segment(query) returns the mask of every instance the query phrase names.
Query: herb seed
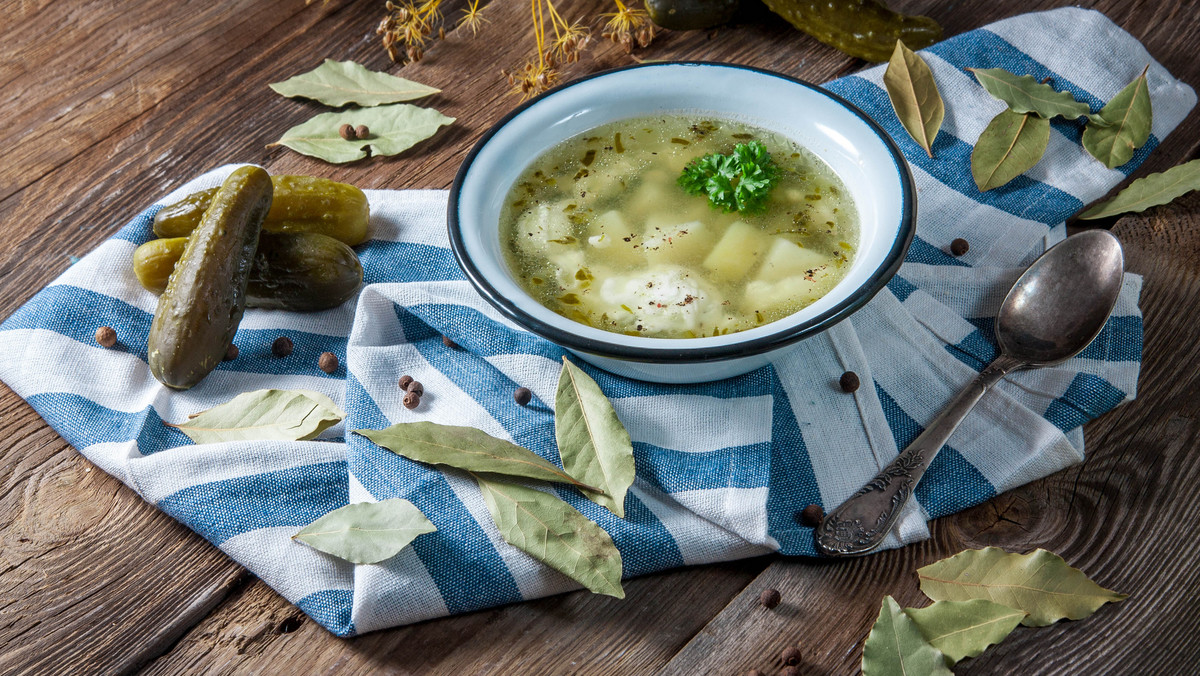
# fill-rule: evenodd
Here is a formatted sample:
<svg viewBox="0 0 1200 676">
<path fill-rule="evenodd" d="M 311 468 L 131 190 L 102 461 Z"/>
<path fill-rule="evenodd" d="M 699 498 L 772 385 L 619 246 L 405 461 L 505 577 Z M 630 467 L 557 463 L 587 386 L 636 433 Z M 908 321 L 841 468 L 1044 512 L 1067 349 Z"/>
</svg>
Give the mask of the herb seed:
<svg viewBox="0 0 1200 676">
<path fill-rule="evenodd" d="M 528 405 L 532 398 L 532 391 L 525 387 L 518 387 L 514 392 L 514 399 L 519 405 L 524 406 Z"/>
<path fill-rule="evenodd" d="M 790 646 L 783 651 L 781 655 L 781 659 L 785 665 L 795 665 L 799 663 L 802 657 L 801 651 L 796 646 Z"/>
<path fill-rule="evenodd" d="M 842 390 L 847 393 L 852 393 L 858 390 L 860 386 L 860 380 L 857 374 L 852 371 L 848 371 L 843 373 L 839 380 L 839 384 Z"/>
<path fill-rule="evenodd" d="M 957 257 L 966 254 L 970 248 L 969 243 L 966 239 L 960 238 L 956 238 L 951 242 L 950 249 L 952 254 Z"/>
<path fill-rule="evenodd" d="M 319 368 L 324 372 L 328 374 L 334 374 L 338 369 L 339 365 L 339 361 L 336 355 L 331 352 L 323 352 L 320 357 L 318 364 Z"/>
<path fill-rule="evenodd" d="M 401 390 L 407 391 L 408 387 L 414 380 L 411 375 L 402 375 L 399 380 L 398 384 Z"/>
<path fill-rule="evenodd" d="M 443 336 L 442 338 L 444 345 L 448 348 L 457 350 L 462 348 L 447 336 Z"/>
<path fill-rule="evenodd" d="M 339 135 L 345 140 L 355 140 L 356 136 L 355 131 L 353 126 L 347 123 L 343 123 L 339 128 Z"/>
<path fill-rule="evenodd" d="M 355 135 L 357 139 L 365 139 L 369 138 L 370 134 L 369 128 L 365 125 L 358 125 L 354 130 Z"/>
<path fill-rule="evenodd" d="M 95 333 L 95 339 L 98 344 L 106 348 L 111 348 L 117 343 L 117 336 L 115 330 L 108 326 L 100 326 Z"/>
<path fill-rule="evenodd" d="M 409 393 L 413 393 L 419 397 L 423 396 L 425 391 L 422 384 L 418 381 L 412 380 L 408 385 L 406 389 Z"/>
<path fill-rule="evenodd" d="M 420 401 L 420 396 L 414 392 L 410 391 L 404 395 L 402 402 L 405 407 L 410 410 L 416 409 L 419 405 Z"/>
<path fill-rule="evenodd" d="M 222 361 L 230 361 L 234 360 L 238 357 L 239 353 L 239 349 L 236 345 L 231 343 L 227 349 Z"/>
<path fill-rule="evenodd" d="M 273 354 L 278 357 L 288 357 L 293 351 L 294 345 L 290 338 L 285 336 L 281 336 L 274 341 L 271 349 Z"/>
<path fill-rule="evenodd" d="M 778 606 L 781 601 L 781 594 L 777 589 L 771 588 L 763 590 L 760 595 L 760 602 L 765 608 L 772 609 Z"/>
<path fill-rule="evenodd" d="M 800 520 L 803 525 L 814 528 L 819 527 L 824 518 L 824 512 L 821 506 L 813 504 L 804 508 L 800 514 Z"/>
</svg>

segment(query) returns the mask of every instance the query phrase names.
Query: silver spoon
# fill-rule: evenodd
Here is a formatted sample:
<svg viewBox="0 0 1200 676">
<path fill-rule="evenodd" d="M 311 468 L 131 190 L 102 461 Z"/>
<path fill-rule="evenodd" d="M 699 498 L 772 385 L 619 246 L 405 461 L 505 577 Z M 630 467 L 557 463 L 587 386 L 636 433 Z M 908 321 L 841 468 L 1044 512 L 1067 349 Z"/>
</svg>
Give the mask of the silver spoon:
<svg viewBox="0 0 1200 676">
<path fill-rule="evenodd" d="M 1092 230 L 1073 235 L 1044 253 L 1021 275 L 1003 301 L 994 325 L 1001 354 L 978 375 L 904 451 L 860 490 L 827 515 L 815 533 L 817 549 L 828 556 L 849 556 L 865 554 L 876 548 L 893 527 L 912 492 L 942 446 L 986 391 L 1010 372 L 1020 369 L 1058 364 L 1084 350 L 1102 330 L 1116 302 L 1123 281 L 1123 253 L 1118 239 L 1105 230 Z"/>
</svg>

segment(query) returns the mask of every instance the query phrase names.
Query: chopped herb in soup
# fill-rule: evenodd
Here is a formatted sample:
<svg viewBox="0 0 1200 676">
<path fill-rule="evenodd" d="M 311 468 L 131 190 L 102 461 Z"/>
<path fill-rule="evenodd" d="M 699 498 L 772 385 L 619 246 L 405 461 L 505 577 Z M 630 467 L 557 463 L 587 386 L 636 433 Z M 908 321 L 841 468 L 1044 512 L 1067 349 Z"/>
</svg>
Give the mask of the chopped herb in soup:
<svg viewBox="0 0 1200 676">
<path fill-rule="evenodd" d="M 500 234 L 513 275 L 527 292 L 554 312 L 592 327 L 632 335 L 666 338 L 715 336 L 757 327 L 792 314 L 828 293 L 846 273 L 858 244 L 857 213 L 846 189 L 830 168 L 810 152 L 778 134 L 733 121 L 668 116 L 627 120 L 599 127 L 561 143 L 537 159 L 514 184 L 501 214 Z M 731 170 L 687 177 L 688 166 L 716 153 L 734 159 L 752 145 L 759 162 L 770 163 L 772 179 L 752 208 L 737 211 L 738 200 L 711 199 L 712 192 L 692 187 L 717 176 L 714 190 L 737 189 L 741 175 Z"/>
</svg>

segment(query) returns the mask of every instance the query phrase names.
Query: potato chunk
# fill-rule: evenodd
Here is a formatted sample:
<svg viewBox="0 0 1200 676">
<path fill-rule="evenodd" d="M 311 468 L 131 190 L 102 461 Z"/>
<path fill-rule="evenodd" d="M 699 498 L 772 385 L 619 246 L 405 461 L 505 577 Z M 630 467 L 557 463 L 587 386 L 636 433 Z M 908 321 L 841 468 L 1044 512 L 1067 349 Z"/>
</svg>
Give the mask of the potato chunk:
<svg viewBox="0 0 1200 676">
<path fill-rule="evenodd" d="M 642 243 L 648 261 L 652 264 L 681 264 L 701 260 L 712 248 L 716 240 L 714 229 L 697 220 L 684 222 L 660 217 L 648 220 Z"/>
<path fill-rule="evenodd" d="M 796 243 L 782 237 L 772 237 L 772 242 L 762 266 L 757 276 L 758 280 L 776 282 L 789 277 L 806 275 L 809 270 L 815 270 L 829 263 L 829 256 L 803 247 Z"/>
<path fill-rule="evenodd" d="M 770 244 L 769 237 L 760 230 L 741 221 L 736 221 L 728 227 L 716 245 L 701 264 L 710 271 L 714 277 L 727 281 L 731 281 L 745 278 L 763 256 Z"/>
</svg>

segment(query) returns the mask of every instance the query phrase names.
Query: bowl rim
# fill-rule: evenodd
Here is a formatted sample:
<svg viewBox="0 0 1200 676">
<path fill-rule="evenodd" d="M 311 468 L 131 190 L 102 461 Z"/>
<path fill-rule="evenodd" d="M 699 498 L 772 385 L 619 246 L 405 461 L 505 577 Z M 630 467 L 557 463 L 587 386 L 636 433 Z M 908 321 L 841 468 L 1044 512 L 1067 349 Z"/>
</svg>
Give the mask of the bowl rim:
<svg viewBox="0 0 1200 676">
<path fill-rule="evenodd" d="M 746 65 L 706 61 L 680 60 L 637 64 L 595 72 L 559 85 L 515 107 L 487 130 L 473 146 L 459 167 L 450 189 L 447 207 L 447 226 L 451 250 L 459 266 L 480 295 L 505 317 L 526 329 L 566 349 L 628 361 L 662 363 L 696 363 L 753 356 L 785 347 L 829 328 L 851 315 L 882 290 L 899 269 L 915 235 L 916 193 L 910 167 L 896 144 L 881 126 L 855 105 L 842 97 L 807 81 L 766 69 Z M 812 319 L 751 340 L 712 346 L 698 345 L 694 348 L 652 348 L 620 344 L 621 334 L 614 333 L 611 342 L 581 336 L 543 321 L 523 311 L 492 286 L 467 254 L 458 217 L 459 197 L 467 175 L 477 155 L 498 131 L 526 110 L 558 92 L 591 80 L 630 70 L 680 65 L 739 69 L 772 77 L 804 87 L 835 102 L 860 119 L 880 140 L 891 157 L 900 179 L 901 197 L 901 219 L 896 239 L 881 264 L 853 295 Z"/>
</svg>

